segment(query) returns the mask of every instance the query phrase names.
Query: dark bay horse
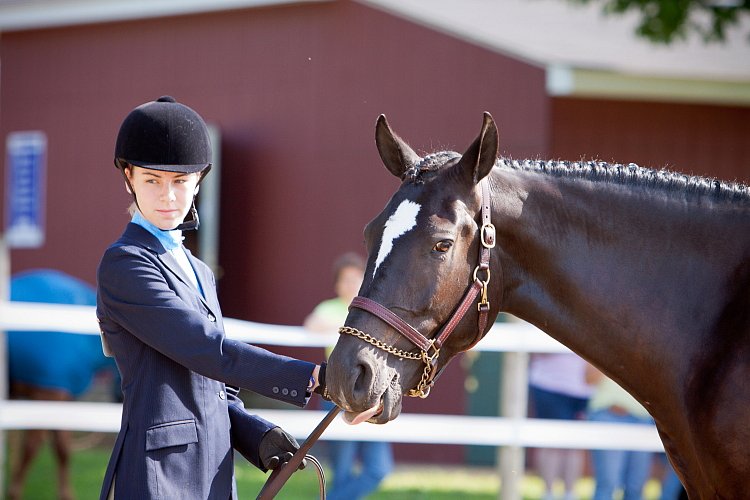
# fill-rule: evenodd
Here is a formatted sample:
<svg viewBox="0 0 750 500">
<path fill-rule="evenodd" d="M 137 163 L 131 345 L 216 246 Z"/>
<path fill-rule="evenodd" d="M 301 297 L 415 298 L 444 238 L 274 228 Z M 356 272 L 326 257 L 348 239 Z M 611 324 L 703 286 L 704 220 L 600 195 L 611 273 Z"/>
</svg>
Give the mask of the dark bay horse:
<svg viewBox="0 0 750 500">
<path fill-rule="evenodd" d="M 442 151 L 422 158 L 392 132 L 383 115 L 376 125 L 376 144 L 386 168 L 403 182 L 385 207 L 364 229 L 369 262 L 359 298 L 354 301 L 328 365 L 328 387 L 334 401 L 353 415 L 370 410 L 369 422 L 386 423 L 400 414 L 402 394 L 425 396 L 437 373 L 458 353 L 470 348 L 485 332 L 501 309 L 530 322 L 584 357 L 633 394 L 652 414 L 666 450 L 691 498 L 746 498 L 750 489 L 750 192 L 743 186 L 630 165 L 498 160 L 498 134 L 493 118 L 486 113 L 480 134 L 463 155 Z"/>
</svg>

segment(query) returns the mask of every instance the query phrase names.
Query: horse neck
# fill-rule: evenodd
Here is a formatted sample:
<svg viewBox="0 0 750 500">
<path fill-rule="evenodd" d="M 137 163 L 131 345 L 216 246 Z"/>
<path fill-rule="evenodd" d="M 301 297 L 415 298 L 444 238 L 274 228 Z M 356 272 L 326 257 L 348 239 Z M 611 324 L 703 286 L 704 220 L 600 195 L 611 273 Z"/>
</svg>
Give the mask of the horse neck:
<svg viewBox="0 0 750 500">
<path fill-rule="evenodd" d="M 687 206 L 672 195 L 601 182 L 595 184 L 534 172 L 496 168 L 493 174 L 493 218 L 498 229 L 497 253 L 501 262 L 504 281 L 503 309 L 537 326 L 598 366 L 627 388 L 640 384 L 633 380 L 632 367 L 625 360 L 640 359 L 641 377 L 654 373 L 677 356 L 692 356 L 684 336 L 704 334 L 715 320 L 727 272 L 741 263 L 749 242 L 723 241 L 728 247 L 726 257 L 718 258 L 705 248 L 716 232 L 715 214 L 697 207 Z"/>
</svg>

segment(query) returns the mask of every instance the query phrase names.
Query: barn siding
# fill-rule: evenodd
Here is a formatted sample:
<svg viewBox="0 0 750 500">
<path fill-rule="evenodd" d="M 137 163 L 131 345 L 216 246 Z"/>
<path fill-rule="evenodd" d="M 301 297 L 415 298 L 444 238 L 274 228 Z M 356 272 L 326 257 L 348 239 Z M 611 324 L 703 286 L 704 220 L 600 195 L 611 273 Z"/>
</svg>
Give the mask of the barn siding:
<svg viewBox="0 0 750 500">
<path fill-rule="evenodd" d="M 554 158 L 577 160 L 582 158 L 624 163 L 636 163 L 642 166 L 659 169 L 666 168 L 684 173 L 718 178 L 723 180 L 750 183 L 750 108 L 712 105 L 565 98 L 554 98 L 551 107 L 551 154 Z"/>
</svg>

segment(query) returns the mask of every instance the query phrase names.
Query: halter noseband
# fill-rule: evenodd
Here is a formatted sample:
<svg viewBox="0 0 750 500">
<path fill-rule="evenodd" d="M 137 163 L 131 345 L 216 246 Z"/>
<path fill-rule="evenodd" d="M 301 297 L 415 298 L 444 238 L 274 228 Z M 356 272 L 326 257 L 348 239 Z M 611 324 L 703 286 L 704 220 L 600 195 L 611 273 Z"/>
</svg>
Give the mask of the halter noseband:
<svg viewBox="0 0 750 500">
<path fill-rule="evenodd" d="M 473 281 L 449 319 L 432 339 L 426 337 L 386 307 L 375 301 L 366 297 L 358 296 L 353 299 L 349 307 L 359 308 L 374 315 L 391 326 L 419 348 L 420 352 L 407 352 L 385 343 L 355 328 L 344 326 L 339 329 L 339 333 L 352 335 L 380 349 L 404 359 L 421 360 L 425 365 L 420 382 L 417 387 L 408 391 L 407 396 L 424 398 L 428 396 L 437 374 L 436 366 L 441 348 L 481 292 L 481 297 L 477 307 L 479 313 L 477 337 L 465 351 L 474 346 L 480 339 L 486 328 L 490 306 L 487 296 L 488 286 L 490 279 L 490 250 L 495 246 L 496 236 L 495 228 L 491 222 L 490 200 L 488 180 L 481 181 L 481 211 L 482 223 L 479 233 L 481 244 L 479 250 L 479 262 L 473 273 Z M 486 280 L 481 280 L 480 273 L 486 273 Z"/>
</svg>

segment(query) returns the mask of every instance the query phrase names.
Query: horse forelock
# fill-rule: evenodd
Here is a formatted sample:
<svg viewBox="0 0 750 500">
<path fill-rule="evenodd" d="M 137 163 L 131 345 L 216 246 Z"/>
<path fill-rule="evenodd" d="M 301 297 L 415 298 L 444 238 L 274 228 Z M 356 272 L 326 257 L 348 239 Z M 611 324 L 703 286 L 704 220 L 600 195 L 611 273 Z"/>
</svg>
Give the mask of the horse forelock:
<svg viewBox="0 0 750 500">
<path fill-rule="evenodd" d="M 566 177 L 631 186 L 637 186 L 696 196 L 706 196 L 717 201 L 750 202 L 750 187 L 739 183 L 732 183 L 710 178 L 688 175 L 663 169 L 657 170 L 642 167 L 632 163 L 627 165 L 595 161 L 577 162 L 562 161 L 516 160 L 501 157 L 495 165 L 519 170 L 539 172 L 558 177 Z"/>
<path fill-rule="evenodd" d="M 423 183 L 430 175 L 438 171 L 452 160 L 462 157 L 459 153 L 451 151 L 441 151 L 426 155 L 404 173 L 404 180 L 418 184 Z"/>
</svg>

